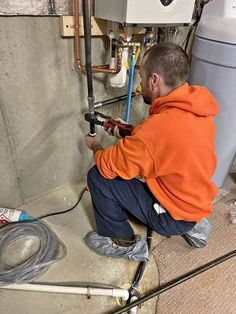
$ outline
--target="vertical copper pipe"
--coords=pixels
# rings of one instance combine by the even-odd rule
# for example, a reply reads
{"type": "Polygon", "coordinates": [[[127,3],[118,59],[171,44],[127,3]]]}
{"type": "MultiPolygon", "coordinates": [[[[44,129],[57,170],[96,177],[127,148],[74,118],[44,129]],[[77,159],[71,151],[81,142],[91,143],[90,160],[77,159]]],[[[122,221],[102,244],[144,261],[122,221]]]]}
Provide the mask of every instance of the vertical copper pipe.
{"type": "Polygon", "coordinates": [[[73,0],[73,10],[74,28],[75,33],[74,40],[74,52],[75,62],[75,66],[80,69],[81,64],[80,63],[80,43],[79,26],[79,11],[78,0],[73,0]]]}

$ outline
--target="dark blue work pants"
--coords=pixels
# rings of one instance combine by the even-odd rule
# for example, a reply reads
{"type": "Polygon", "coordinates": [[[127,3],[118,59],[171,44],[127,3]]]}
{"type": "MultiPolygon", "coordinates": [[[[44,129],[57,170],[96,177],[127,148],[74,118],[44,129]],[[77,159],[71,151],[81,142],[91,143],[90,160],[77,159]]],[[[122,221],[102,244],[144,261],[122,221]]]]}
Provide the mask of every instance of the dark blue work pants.
{"type": "Polygon", "coordinates": [[[96,166],[95,166],[88,171],[88,185],[91,195],[97,229],[97,233],[102,236],[114,237],[117,238],[127,240],[131,239],[133,235],[133,230],[128,222],[128,213],[130,213],[147,226],[156,232],[164,236],[179,235],[184,234],[193,228],[196,222],[179,221],[175,220],[165,211],[162,213],[158,214],[155,208],[157,206],[158,202],[152,194],[145,183],[137,179],[125,180],[119,177],[111,180],[103,177],[99,172],[96,166]]]}

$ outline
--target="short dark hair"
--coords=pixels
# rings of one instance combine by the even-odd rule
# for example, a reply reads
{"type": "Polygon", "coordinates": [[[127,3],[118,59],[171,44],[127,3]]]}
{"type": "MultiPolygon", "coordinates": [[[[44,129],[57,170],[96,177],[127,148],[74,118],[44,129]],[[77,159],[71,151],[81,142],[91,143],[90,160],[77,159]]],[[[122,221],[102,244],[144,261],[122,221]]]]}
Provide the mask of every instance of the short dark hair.
{"type": "Polygon", "coordinates": [[[143,68],[147,76],[150,77],[153,73],[157,73],[163,78],[164,82],[167,86],[172,88],[176,88],[183,84],[187,80],[189,72],[189,68],[190,68],[188,56],[184,50],[178,45],[173,43],[161,43],[152,46],[144,55],[145,61],[144,60],[143,68]]]}

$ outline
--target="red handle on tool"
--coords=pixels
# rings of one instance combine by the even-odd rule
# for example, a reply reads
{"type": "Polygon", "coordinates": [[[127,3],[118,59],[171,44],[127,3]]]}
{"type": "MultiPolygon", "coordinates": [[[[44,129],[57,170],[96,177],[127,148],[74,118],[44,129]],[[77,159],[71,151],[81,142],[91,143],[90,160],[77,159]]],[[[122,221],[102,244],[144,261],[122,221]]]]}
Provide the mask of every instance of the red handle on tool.
{"type": "Polygon", "coordinates": [[[114,134],[113,133],[116,126],[119,128],[119,133],[121,137],[124,137],[131,134],[134,128],[134,126],[130,124],[124,124],[118,121],[111,118],[109,118],[103,122],[103,126],[106,130],[107,129],[111,128],[111,131],[114,136],[114,134]]]}

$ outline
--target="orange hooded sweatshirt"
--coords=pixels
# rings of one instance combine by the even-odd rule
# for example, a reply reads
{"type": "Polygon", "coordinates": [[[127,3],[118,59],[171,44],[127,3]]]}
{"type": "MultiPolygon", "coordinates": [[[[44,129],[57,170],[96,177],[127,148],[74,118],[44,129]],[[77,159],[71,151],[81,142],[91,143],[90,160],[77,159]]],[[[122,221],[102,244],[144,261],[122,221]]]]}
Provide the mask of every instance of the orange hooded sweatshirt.
{"type": "Polygon", "coordinates": [[[118,176],[126,180],[139,176],[143,176],[152,193],[161,204],[175,220],[193,221],[198,222],[204,217],[208,216],[212,209],[212,202],[217,193],[217,189],[211,179],[216,167],[216,158],[214,146],[214,124],[213,117],[218,111],[217,105],[213,97],[206,88],[198,86],[190,86],[187,82],[166,96],[155,99],[149,110],[149,117],[136,127],[131,135],[119,140],[117,144],[95,153],[95,160],[99,171],[105,178],[112,179],[118,176]]]}

